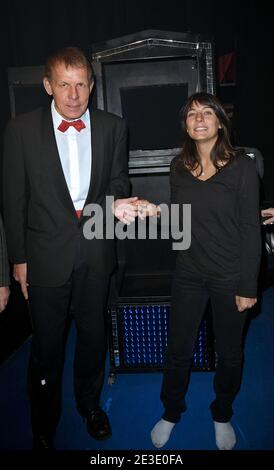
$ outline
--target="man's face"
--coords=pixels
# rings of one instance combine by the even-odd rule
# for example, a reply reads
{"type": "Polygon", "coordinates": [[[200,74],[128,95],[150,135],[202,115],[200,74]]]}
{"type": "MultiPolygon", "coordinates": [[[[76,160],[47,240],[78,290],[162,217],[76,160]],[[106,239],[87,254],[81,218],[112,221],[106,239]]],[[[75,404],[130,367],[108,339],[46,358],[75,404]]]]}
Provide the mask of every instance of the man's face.
{"type": "Polygon", "coordinates": [[[93,82],[91,82],[86,68],[82,67],[66,67],[64,63],[60,62],[55,65],[52,69],[51,78],[44,78],[44,86],[48,94],[52,96],[54,100],[56,109],[62,117],[68,120],[76,119],[82,116],[86,110],[88,105],[89,97],[93,87],[93,82]]]}

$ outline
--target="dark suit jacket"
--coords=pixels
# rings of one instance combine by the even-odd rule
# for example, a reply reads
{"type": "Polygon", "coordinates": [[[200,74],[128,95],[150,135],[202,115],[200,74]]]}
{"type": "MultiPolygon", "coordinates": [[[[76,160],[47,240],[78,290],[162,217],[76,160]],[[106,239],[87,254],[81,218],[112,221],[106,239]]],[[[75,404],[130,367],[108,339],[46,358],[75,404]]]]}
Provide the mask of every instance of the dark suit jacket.
{"type": "Polygon", "coordinates": [[[9,268],[7,250],[5,234],[1,214],[0,216],[0,287],[4,287],[9,286],[10,282],[9,273],[9,268]]]}
{"type": "MultiPolygon", "coordinates": [[[[79,240],[82,254],[98,275],[107,275],[114,269],[116,261],[114,240],[86,240],[83,235],[83,225],[86,218],[78,219],[67,187],[58,153],[53,126],[50,106],[20,116],[9,122],[5,134],[4,157],[4,212],[8,249],[11,263],[28,263],[28,280],[30,284],[44,286],[61,286],[69,277],[79,249],[79,240]]],[[[127,197],[129,193],[129,182],[127,172],[126,128],[124,120],[112,114],[97,110],[90,110],[92,142],[92,166],[90,187],[85,205],[92,203],[104,205],[105,195],[113,195],[115,199],[127,197]]]]}

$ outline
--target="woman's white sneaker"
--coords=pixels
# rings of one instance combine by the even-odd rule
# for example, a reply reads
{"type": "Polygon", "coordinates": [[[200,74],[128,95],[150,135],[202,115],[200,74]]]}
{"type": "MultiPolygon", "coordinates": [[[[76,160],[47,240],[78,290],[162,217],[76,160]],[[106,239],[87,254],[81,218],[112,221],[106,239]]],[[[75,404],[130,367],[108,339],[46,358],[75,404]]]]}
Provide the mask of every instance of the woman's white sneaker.
{"type": "Polygon", "coordinates": [[[153,444],[156,448],[160,448],[164,446],[168,441],[170,437],[171,432],[175,425],[175,423],[170,422],[163,419],[159,420],[154,427],[151,432],[151,439],[153,444]]]}
{"type": "Polygon", "coordinates": [[[234,430],[230,422],[223,423],[214,421],[214,425],[216,442],[217,448],[220,450],[232,450],[234,447],[236,443],[236,438],[234,430]]]}

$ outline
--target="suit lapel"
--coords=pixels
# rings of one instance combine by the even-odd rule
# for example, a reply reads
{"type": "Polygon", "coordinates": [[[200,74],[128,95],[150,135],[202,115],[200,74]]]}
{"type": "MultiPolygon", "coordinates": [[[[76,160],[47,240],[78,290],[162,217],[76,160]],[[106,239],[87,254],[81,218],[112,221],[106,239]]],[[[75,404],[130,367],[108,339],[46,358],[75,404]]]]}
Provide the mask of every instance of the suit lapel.
{"type": "Polygon", "coordinates": [[[75,214],[75,210],[73,204],[66,182],[63,171],[59,155],[56,141],[54,131],[51,113],[51,109],[49,105],[49,107],[45,108],[43,112],[42,125],[42,139],[43,159],[45,163],[45,169],[53,185],[54,190],[57,194],[59,199],[68,210],[74,214],[75,214]]]}
{"type": "Polygon", "coordinates": [[[98,117],[98,115],[95,110],[90,109],[91,134],[92,152],[92,163],[90,184],[88,194],[86,200],[85,205],[92,201],[96,200],[100,186],[101,177],[103,169],[103,158],[102,154],[103,144],[103,131],[101,121],[98,117]]]}

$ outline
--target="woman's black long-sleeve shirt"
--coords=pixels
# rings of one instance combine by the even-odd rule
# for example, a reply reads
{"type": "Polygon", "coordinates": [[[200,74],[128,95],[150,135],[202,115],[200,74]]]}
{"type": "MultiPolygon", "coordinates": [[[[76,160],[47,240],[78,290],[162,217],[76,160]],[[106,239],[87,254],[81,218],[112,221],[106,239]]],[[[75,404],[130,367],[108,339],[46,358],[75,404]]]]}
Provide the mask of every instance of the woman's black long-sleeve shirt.
{"type": "Polygon", "coordinates": [[[191,204],[191,244],[188,250],[178,252],[177,261],[181,267],[189,271],[195,271],[210,279],[219,280],[239,280],[237,295],[245,297],[256,297],[257,289],[257,281],[260,263],[261,247],[259,208],[259,181],[254,162],[248,156],[238,153],[234,160],[206,181],[200,180],[193,176],[190,172],[180,168],[177,156],[173,159],[170,172],[171,196],[171,204],[180,204],[180,218],[182,223],[182,204],[191,204]]]}

